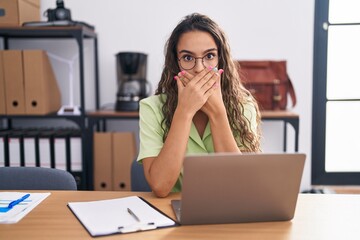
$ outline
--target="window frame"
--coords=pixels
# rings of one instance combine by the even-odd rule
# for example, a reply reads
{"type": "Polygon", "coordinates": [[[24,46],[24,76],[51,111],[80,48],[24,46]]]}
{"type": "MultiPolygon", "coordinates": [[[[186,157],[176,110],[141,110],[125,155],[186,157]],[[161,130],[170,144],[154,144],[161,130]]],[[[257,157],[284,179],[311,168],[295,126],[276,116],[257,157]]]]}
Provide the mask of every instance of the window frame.
{"type": "MultiPolygon", "coordinates": [[[[325,172],[325,163],[326,115],[326,104],[329,100],[326,99],[327,77],[327,59],[328,37],[328,32],[325,26],[334,25],[350,25],[348,24],[330,24],[328,20],[329,12],[329,0],[315,0],[315,7],[314,32],[313,75],[313,98],[312,121],[312,169],[311,173],[312,177],[311,182],[314,185],[360,185],[360,172],[325,172]]],[[[354,25],[359,25],[359,23],[354,23],[354,25]]]]}

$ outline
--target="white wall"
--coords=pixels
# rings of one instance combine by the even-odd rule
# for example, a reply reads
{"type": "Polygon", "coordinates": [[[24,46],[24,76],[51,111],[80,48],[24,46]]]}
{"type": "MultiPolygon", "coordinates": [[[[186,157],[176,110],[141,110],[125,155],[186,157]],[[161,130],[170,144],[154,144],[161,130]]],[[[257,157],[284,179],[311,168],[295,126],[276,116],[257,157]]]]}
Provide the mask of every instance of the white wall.
{"type": "MultiPolygon", "coordinates": [[[[164,44],[171,31],[181,18],[189,13],[198,12],[208,15],[221,25],[229,37],[232,48],[232,54],[235,59],[284,59],[288,61],[288,72],[294,84],[298,99],[298,104],[293,110],[300,115],[300,134],[299,151],[307,154],[307,160],[302,185],[302,189],[310,188],[311,132],[312,89],[313,37],[314,7],[314,0],[253,0],[227,0],[222,1],[208,0],[184,0],[180,1],[162,0],[90,0],[65,0],[65,6],[71,9],[73,20],[84,21],[94,25],[98,34],[99,46],[100,88],[101,105],[115,102],[116,88],[115,54],[120,51],[138,51],[148,54],[148,79],[155,88],[160,76],[164,58],[163,53],[164,44]]],[[[265,122],[263,127],[264,135],[263,147],[265,152],[282,152],[282,123],[265,122]]],[[[55,7],[55,0],[41,0],[41,12],[55,7]]],[[[289,142],[293,140],[293,131],[289,128],[289,142]]]]}

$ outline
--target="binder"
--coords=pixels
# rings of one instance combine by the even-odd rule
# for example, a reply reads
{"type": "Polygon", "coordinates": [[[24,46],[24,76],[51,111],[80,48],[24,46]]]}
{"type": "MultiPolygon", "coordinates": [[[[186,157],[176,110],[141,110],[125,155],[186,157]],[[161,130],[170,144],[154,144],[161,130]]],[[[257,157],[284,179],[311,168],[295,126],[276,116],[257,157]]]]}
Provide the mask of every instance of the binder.
{"type": "Polygon", "coordinates": [[[78,189],[81,189],[84,185],[83,175],[82,161],[83,163],[82,144],[81,131],[77,129],[67,129],[68,140],[67,142],[68,146],[67,150],[68,148],[67,154],[69,158],[67,164],[68,162],[68,170],[74,177],[77,183],[78,189]]]}
{"type": "Polygon", "coordinates": [[[4,131],[0,131],[0,136],[3,138],[4,142],[3,141],[4,145],[4,164],[5,166],[9,166],[9,140],[8,140],[10,132],[9,130],[2,130],[4,131]]]}
{"type": "Polygon", "coordinates": [[[94,152],[94,189],[98,191],[100,190],[109,191],[113,190],[112,181],[112,153],[113,155],[112,146],[112,134],[108,132],[102,133],[104,132],[95,132],[93,136],[94,138],[94,148],[93,146],[94,152]]]}
{"type": "Polygon", "coordinates": [[[53,167],[51,163],[52,162],[51,145],[51,132],[47,131],[43,132],[40,132],[38,138],[39,138],[39,142],[38,146],[39,150],[39,157],[40,167],[50,168],[53,167]]]}
{"type": "Polygon", "coordinates": [[[69,202],[68,205],[71,210],[86,229],[92,237],[101,236],[119,233],[125,233],[149,230],[160,228],[180,226],[176,222],[142,198],[135,196],[128,197],[88,202],[69,202]]]}
{"type": "Polygon", "coordinates": [[[8,115],[15,114],[25,114],[25,98],[24,89],[23,70],[22,55],[21,50],[7,50],[2,52],[3,56],[3,63],[5,84],[6,94],[6,110],[8,115]]]}
{"type": "Polygon", "coordinates": [[[15,132],[11,132],[8,137],[9,158],[9,166],[12,167],[18,167],[22,165],[21,162],[22,162],[21,159],[21,136],[20,134],[15,132]]]}
{"type": "Polygon", "coordinates": [[[6,113],[6,103],[5,98],[6,100],[5,93],[6,95],[5,88],[5,83],[4,72],[3,51],[0,51],[0,115],[5,115],[6,113]]]}
{"type": "Polygon", "coordinates": [[[24,153],[24,162],[26,167],[36,167],[36,144],[37,132],[31,131],[26,131],[23,136],[24,153]]]}
{"type": "Polygon", "coordinates": [[[57,112],[61,106],[61,96],[59,88],[51,65],[47,55],[45,51],[41,50],[23,50],[23,64],[24,72],[25,94],[25,108],[26,114],[48,114],[53,112],[57,112]]]}
{"type": "Polygon", "coordinates": [[[25,166],[24,159],[25,159],[24,156],[25,156],[24,147],[23,137],[24,133],[24,129],[13,129],[13,134],[17,136],[19,136],[20,146],[20,166],[25,166]]]}
{"type": "Polygon", "coordinates": [[[82,151],[82,142],[81,133],[80,131],[75,129],[76,130],[71,130],[69,135],[70,141],[70,155],[71,167],[70,167],[72,172],[81,172],[82,170],[82,158],[83,160],[82,151]]]}
{"type": "Polygon", "coordinates": [[[7,140],[6,135],[7,137],[7,132],[5,131],[0,131],[0,167],[2,167],[6,166],[5,163],[5,157],[6,159],[5,151],[5,147],[6,147],[5,143],[7,140]]]}
{"type": "Polygon", "coordinates": [[[133,132],[113,132],[113,166],[112,170],[113,180],[113,190],[131,191],[131,167],[132,163],[136,156],[136,146],[135,137],[133,132]]]}
{"type": "Polygon", "coordinates": [[[60,130],[60,131],[55,132],[54,137],[54,158],[55,168],[67,171],[67,152],[68,150],[66,144],[67,137],[67,133],[63,131],[60,130]]]}

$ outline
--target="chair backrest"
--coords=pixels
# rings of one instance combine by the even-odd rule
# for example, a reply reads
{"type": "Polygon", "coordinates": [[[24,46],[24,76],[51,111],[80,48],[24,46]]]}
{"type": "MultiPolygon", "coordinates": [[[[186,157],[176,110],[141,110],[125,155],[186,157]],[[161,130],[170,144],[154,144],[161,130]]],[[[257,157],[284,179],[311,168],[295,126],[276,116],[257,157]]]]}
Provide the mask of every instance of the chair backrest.
{"type": "Polygon", "coordinates": [[[131,189],[132,191],[147,192],[151,192],[151,189],[147,182],[147,181],[144,174],[143,165],[138,163],[135,158],[135,160],[132,162],[131,169],[131,189]]]}
{"type": "Polygon", "coordinates": [[[31,167],[0,167],[0,190],[77,190],[76,182],[73,176],[68,172],[63,170],[51,168],[31,167]]]}

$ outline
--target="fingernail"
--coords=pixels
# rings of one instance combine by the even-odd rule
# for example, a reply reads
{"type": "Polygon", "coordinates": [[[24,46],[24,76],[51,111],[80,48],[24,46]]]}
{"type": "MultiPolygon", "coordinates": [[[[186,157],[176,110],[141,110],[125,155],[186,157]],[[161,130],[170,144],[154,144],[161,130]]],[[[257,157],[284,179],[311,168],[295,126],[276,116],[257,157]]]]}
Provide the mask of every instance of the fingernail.
{"type": "Polygon", "coordinates": [[[177,80],[177,76],[174,76],[174,80],[177,80]]]}
{"type": "Polygon", "coordinates": [[[211,70],[214,68],[212,66],[208,66],[208,69],[211,70]]]}
{"type": "Polygon", "coordinates": [[[213,71],[217,72],[218,70],[216,66],[215,68],[214,66],[213,71]]]}
{"type": "Polygon", "coordinates": [[[218,74],[221,74],[225,71],[222,69],[221,68],[218,72],[220,73],[218,74]]]}
{"type": "Polygon", "coordinates": [[[180,72],[182,73],[180,74],[185,75],[186,71],[184,70],[180,72]]]}

